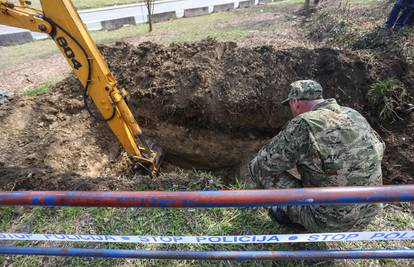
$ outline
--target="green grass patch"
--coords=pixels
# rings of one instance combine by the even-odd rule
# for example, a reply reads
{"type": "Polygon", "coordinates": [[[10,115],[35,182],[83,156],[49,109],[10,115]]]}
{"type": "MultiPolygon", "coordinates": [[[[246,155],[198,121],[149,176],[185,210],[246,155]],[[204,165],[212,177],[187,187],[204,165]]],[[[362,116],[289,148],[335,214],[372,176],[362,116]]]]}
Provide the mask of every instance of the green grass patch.
{"type": "Polygon", "coordinates": [[[48,92],[52,86],[53,87],[56,83],[56,81],[54,80],[50,80],[45,82],[39,86],[32,89],[30,89],[22,93],[23,96],[35,96],[43,94],[48,92]]]}
{"type": "Polygon", "coordinates": [[[1,213],[0,220],[0,229],[5,229],[11,226],[13,214],[13,208],[11,207],[0,207],[0,215],[1,213]]]}
{"type": "MultiPolygon", "coordinates": [[[[169,44],[173,42],[189,42],[203,39],[209,37],[220,39],[231,39],[243,37],[248,35],[249,31],[245,30],[240,27],[234,26],[227,26],[224,24],[236,18],[242,13],[236,11],[231,12],[215,13],[205,16],[190,18],[183,18],[166,22],[153,24],[154,30],[152,34],[155,35],[152,40],[164,44],[169,44]],[[158,36],[157,33],[163,33],[158,36]]],[[[147,25],[144,26],[143,34],[147,31],[147,25]]]]}
{"type": "MultiPolygon", "coordinates": [[[[53,40],[47,39],[49,40],[42,40],[24,44],[12,46],[0,47],[0,69],[3,69],[13,65],[37,59],[41,59],[56,53],[60,53],[56,45],[53,40]]],[[[105,31],[99,31],[91,32],[91,34],[96,43],[100,44],[103,43],[109,43],[123,38],[141,34],[145,33],[147,29],[145,25],[141,24],[136,26],[124,27],[118,30],[109,32],[105,31]]]]}
{"type": "Polygon", "coordinates": [[[28,62],[35,59],[45,57],[50,55],[59,51],[54,42],[50,40],[43,40],[41,41],[36,41],[20,45],[6,46],[0,47],[0,70],[20,63],[28,62]]]}
{"type": "Polygon", "coordinates": [[[399,119],[398,112],[398,108],[403,105],[408,95],[406,90],[404,86],[398,79],[392,78],[388,78],[383,80],[378,81],[371,85],[367,95],[369,103],[373,107],[377,114],[380,120],[385,120],[390,119],[395,120],[399,119]]]}

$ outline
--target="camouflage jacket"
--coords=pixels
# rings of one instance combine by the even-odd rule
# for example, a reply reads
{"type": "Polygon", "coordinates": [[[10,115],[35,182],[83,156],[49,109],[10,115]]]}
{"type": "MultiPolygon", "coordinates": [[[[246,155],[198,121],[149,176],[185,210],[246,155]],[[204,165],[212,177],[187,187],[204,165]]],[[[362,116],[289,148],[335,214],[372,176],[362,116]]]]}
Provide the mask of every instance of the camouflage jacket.
{"type": "Polygon", "coordinates": [[[260,150],[256,157],[249,163],[249,170],[252,177],[257,183],[265,187],[267,182],[275,178],[282,173],[291,169],[296,166],[301,178],[303,187],[341,186],[382,185],[381,163],[383,156],[385,145],[379,136],[370,126],[366,119],[359,113],[351,108],[339,106],[334,99],[328,99],[317,105],[310,111],[300,115],[289,122],[282,131],[260,150]]]}

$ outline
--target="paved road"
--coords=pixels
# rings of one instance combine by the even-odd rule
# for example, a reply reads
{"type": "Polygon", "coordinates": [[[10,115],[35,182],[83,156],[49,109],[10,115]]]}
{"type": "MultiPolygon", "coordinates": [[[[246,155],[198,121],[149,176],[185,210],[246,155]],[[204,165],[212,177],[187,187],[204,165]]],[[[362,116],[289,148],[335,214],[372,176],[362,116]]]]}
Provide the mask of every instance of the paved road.
{"type": "MultiPolygon", "coordinates": [[[[89,30],[97,30],[101,29],[100,21],[117,18],[134,16],[137,23],[146,21],[147,13],[145,6],[142,4],[129,4],[131,5],[126,5],[111,7],[87,10],[83,10],[79,12],[82,19],[87,26],[89,30]]],[[[215,5],[230,3],[234,3],[237,8],[240,2],[246,0],[171,0],[167,0],[165,1],[161,1],[155,4],[154,13],[159,13],[171,11],[177,11],[177,17],[183,17],[185,9],[209,6],[210,13],[215,5]]],[[[0,25],[0,34],[27,31],[17,28],[4,26],[0,25]]],[[[33,37],[37,39],[44,37],[44,34],[32,33],[33,37]]],[[[255,0],[257,4],[259,0],[255,0]]]]}

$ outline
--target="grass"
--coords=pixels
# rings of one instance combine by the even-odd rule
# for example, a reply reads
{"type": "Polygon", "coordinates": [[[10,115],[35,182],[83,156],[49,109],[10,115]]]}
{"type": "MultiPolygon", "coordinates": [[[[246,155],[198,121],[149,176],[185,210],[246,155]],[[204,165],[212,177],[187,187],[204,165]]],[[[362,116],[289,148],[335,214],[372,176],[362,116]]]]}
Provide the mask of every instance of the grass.
{"type": "MultiPolygon", "coordinates": [[[[20,45],[0,47],[0,69],[10,67],[10,62],[14,62],[11,64],[17,64],[28,61],[32,60],[46,57],[59,52],[59,51],[56,45],[52,40],[48,39],[49,40],[43,40],[37,41],[20,45]]],[[[91,32],[91,34],[96,43],[109,43],[123,38],[132,36],[146,32],[146,25],[135,25],[137,26],[125,27],[118,30],[109,32],[101,31],[91,32]]]]}
{"type": "Polygon", "coordinates": [[[392,78],[388,78],[383,80],[378,81],[371,85],[367,95],[370,104],[377,109],[378,116],[382,121],[390,119],[395,120],[400,118],[397,113],[397,109],[404,104],[405,99],[408,95],[402,83],[398,79],[392,78]]]}
{"type": "Polygon", "coordinates": [[[203,16],[192,18],[185,18],[176,20],[169,23],[163,23],[155,24],[156,31],[159,31],[173,33],[163,37],[156,38],[154,40],[164,44],[168,44],[172,42],[181,42],[194,41],[209,37],[220,39],[231,39],[244,37],[248,35],[249,31],[240,27],[235,26],[221,27],[208,27],[208,25],[218,25],[230,21],[238,16],[241,12],[236,11],[232,12],[211,14],[207,16],[203,16]]]}
{"type": "Polygon", "coordinates": [[[35,96],[40,95],[46,93],[50,90],[50,88],[54,86],[57,82],[56,80],[48,80],[39,86],[26,91],[21,94],[24,96],[35,96]]]}
{"type": "MultiPolygon", "coordinates": [[[[108,208],[44,208],[36,207],[27,209],[18,215],[17,208],[0,207],[0,213],[5,215],[0,222],[0,232],[16,231],[24,232],[19,229],[28,229],[33,233],[62,233],[73,234],[78,233],[123,235],[121,234],[136,235],[218,235],[271,233],[280,232],[280,228],[268,220],[264,209],[144,209],[126,208],[122,209],[108,208]]],[[[0,259],[0,266],[8,260],[17,266],[41,266],[48,262],[52,265],[77,266],[113,266],[133,264],[135,266],[169,266],[170,262],[153,260],[143,261],[97,259],[65,258],[53,258],[49,259],[40,257],[14,256],[0,259]],[[64,261],[59,264],[55,261],[64,261]]],[[[131,244],[111,245],[81,243],[77,244],[47,242],[41,245],[50,246],[72,246],[79,247],[135,249],[168,250],[237,250],[258,249],[269,250],[274,249],[274,245],[237,245],[229,246],[207,245],[165,245],[157,244],[149,245],[131,244]]],[[[218,179],[209,174],[201,172],[194,172],[191,176],[193,182],[187,182],[188,190],[198,190],[203,188],[207,179],[209,185],[223,187],[218,179]]],[[[197,262],[191,261],[179,261],[177,266],[198,266],[197,262]]],[[[164,190],[179,190],[172,182],[170,185],[163,184],[164,190]]],[[[253,262],[248,266],[271,266],[271,264],[263,265],[263,262],[253,262]]],[[[146,190],[154,190],[153,185],[145,182],[146,190]]],[[[205,266],[216,266],[217,262],[203,262],[205,266]]],[[[24,242],[19,242],[19,246],[30,246],[34,243],[24,242]]]]}
{"type": "MultiPolygon", "coordinates": [[[[173,21],[158,23],[154,25],[153,37],[154,41],[166,44],[173,42],[178,42],[199,40],[208,37],[232,39],[247,36],[250,31],[236,26],[232,27],[217,28],[211,27],[211,30],[205,30],[210,25],[225,22],[234,18],[240,14],[236,11],[233,12],[212,14],[207,16],[174,20],[173,21]],[[162,34],[167,31],[169,34],[162,34]]],[[[55,43],[51,40],[42,40],[20,45],[0,47],[0,69],[4,69],[14,65],[32,60],[46,57],[59,52],[55,43]]],[[[99,31],[91,32],[92,37],[97,44],[109,43],[129,37],[139,36],[143,36],[147,35],[148,27],[146,24],[137,24],[139,25],[125,27],[114,31],[99,31]]]]}
{"type": "MultiPolygon", "coordinates": [[[[295,232],[279,226],[271,222],[267,215],[267,210],[263,208],[211,209],[151,209],[129,208],[43,208],[39,207],[29,208],[23,208],[0,207],[0,232],[60,233],[71,234],[128,235],[241,235],[287,233],[295,232]]],[[[334,265],[345,266],[410,266],[411,261],[386,260],[377,260],[351,261],[350,265],[346,265],[347,261],[337,261],[304,262],[282,261],[278,262],[260,261],[234,262],[144,260],[69,258],[58,257],[2,256],[0,260],[0,265],[6,265],[12,263],[16,266],[167,266],[175,265],[180,266],[310,266],[330,266],[334,265]]],[[[33,246],[95,248],[160,250],[206,250],[210,251],[251,250],[275,251],[279,250],[324,249],[345,249],[362,248],[366,249],[411,247],[413,243],[409,241],[333,243],[324,244],[254,244],[232,245],[196,245],[188,244],[176,245],[154,244],[115,244],[42,242],[38,243],[21,241],[7,245],[16,246],[33,246]]],[[[414,225],[409,204],[386,205],[383,213],[366,230],[375,231],[379,229],[386,231],[414,229],[414,225]]],[[[239,182],[224,188],[219,179],[208,173],[195,172],[186,177],[193,180],[187,183],[187,190],[204,190],[207,183],[219,189],[242,189],[250,186],[239,182]]],[[[146,190],[161,189],[149,179],[141,182],[140,187],[144,186],[146,190]]],[[[173,182],[161,184],[162,190],[182,190],[173,182]]],[[[183,171],[177,171],[177,173],[164,174],[163,176],[183,176],[183,171]]],[[[130,188],[136,190],[140,188],[130,188]]]]}

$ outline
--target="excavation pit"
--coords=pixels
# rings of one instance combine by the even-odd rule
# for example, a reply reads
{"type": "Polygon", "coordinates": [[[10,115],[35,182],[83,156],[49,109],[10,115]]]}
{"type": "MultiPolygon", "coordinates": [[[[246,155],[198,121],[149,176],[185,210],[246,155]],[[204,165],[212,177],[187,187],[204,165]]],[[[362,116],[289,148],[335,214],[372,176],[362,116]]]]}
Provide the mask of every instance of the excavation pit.
{"type": "MultiPolygon", "coordinates": [[[[149,140],[162,146],[166,154],[166,161],[170,164],[188,169],[208,170],[229,177],[247,177],[246,164],[262,146],[278,133],[291,116],[287,107],[281,105],[281,101],[287,97],[289,83],[301,79],[315,79],[323,85],[326,98],[335,97],[340,104],[352,107],[362,112],[368,112],[366,96],[367,90],[374,79],[367,65],[353,54],[333,49],[323,48],[317,49],[297,48],[277,50],[267,46],[253,48],[239,47],[233,42],[217,42],[211,38],[195,43],[172,44],[165,46],[147,42],[136,46],[120,43],[100,48],[121,87],[126,87],[129,93],[129,104],[149,140]]],[[[55,86],[49,93],[36,97],[16,97],[0,108],[0,123],[8,126],[1,129],[0,144],[3,148],[0,158],[0,188],[7,189],[105,190],[123,182],[126,190],[130,184],[125,174],[133,164],[122,152],[120,145],[105,123],[94,121],[84,109],[82,98],[83,91],[76,77],[70,76],[55,86]]],[[[391,75],[398,76],[404,66],[399,60],[387,63],[391,75]]]]}

